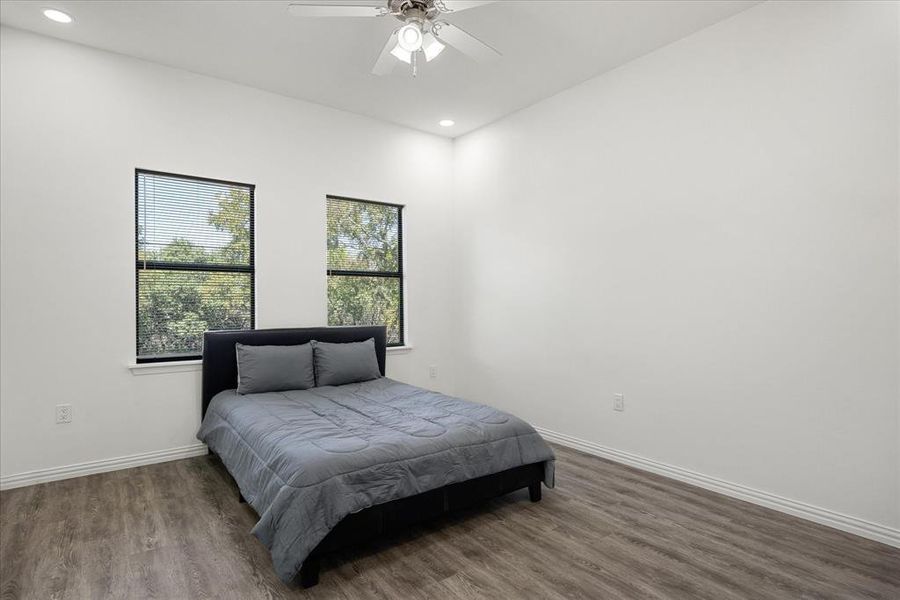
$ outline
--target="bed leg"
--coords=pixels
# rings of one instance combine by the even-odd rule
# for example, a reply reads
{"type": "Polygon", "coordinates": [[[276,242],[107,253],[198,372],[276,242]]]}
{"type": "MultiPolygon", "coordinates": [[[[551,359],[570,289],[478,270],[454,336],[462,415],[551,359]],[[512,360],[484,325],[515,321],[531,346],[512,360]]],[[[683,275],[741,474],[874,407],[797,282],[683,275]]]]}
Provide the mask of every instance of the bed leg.
{"type": "Polygon", "coordinates": [[[308,558],[302,566],[299,575],[299,582],[301,587],[305,589],[317,585],[319,581],[320,563],[320,558],[308,558]]]}
{"type": "Polygon", "coordinates": [[[542,493],[541,482],[537,481],[528,485],[530,501],[534,503],[539,502],[542,497],[542,493]]]}

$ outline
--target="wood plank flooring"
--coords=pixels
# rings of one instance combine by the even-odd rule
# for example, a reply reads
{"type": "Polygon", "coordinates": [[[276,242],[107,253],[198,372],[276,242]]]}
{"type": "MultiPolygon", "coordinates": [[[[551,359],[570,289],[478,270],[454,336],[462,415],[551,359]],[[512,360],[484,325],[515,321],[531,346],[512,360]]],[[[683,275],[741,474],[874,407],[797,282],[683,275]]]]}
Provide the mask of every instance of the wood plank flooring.
{"type": "Polygon", "coordinates": [[[544,491],[543,502],[531,505],[524,490],[371,546],[324,560],[321,584],[307,591],[285,587],[273,573],[269,554],[249,532],[257,518],[249,507],[238,503],[235,488],[215,459],[202,457],[0,492],[0,599],[191,598],[237,599],[490,598],[690,599],[783,598],[900,598],[900,550],[561,447],[557,447],[557,489],[544,491]]]}

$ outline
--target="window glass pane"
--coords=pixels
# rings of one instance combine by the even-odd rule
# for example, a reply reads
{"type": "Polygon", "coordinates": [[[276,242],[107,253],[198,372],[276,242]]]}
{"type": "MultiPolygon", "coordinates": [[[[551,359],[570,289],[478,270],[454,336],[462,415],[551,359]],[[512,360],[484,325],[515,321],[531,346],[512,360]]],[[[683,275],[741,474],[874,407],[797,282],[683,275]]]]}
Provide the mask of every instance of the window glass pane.
{"type": "Polygon", "coordinates": [[[253,327],[253,186],[137,170],[136,177],[137,360],[142,361],[196,357],[202,353],[202,336],[205,331],[253,327]]]}
{"type": "Polygon", "coordinates": [[[246,265],[251,264],[250,231],[250,192],[248,187],[224,183],[139,172],[137,178],[137,214],[138,260],[190,263],[246,265]]]}
{"type": "Polygon", "coordinates": [[[146,358],[167,355],[200,355],[202,348],[202,335],[207,330],[251,328],[251,273],[158,270],[138,270],[138,356],[146,358]]]}
{"type": "Polygon", "coordinates": [[[392,345],[402,344],[401,327],[401,279],[396,277],[349,276],[333,275],[328,277],[328,324],[333,326],[348,325],[387,325],[387,344],[392,345]]]}
{"type": "Polygon", "coordinates": [[[328,270],[391,272],[397,274],[400,270],[400,207],[375,204],[351,200],[327,198],[327,218],[328,270]]]}

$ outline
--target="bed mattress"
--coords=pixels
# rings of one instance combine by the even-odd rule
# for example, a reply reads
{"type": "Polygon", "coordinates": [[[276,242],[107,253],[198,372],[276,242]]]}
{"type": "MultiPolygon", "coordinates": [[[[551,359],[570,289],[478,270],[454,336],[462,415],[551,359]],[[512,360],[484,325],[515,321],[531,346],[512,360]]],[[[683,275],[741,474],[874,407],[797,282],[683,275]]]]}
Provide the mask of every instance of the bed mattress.
{"type": "Polygon", "coordinates": [[[311,550],[347,515],[383,503],[527,464],[544,463],[544,484],[554,486],[554,454],[533,427],[512,415],[481,405],[381,377],[369,382],[304,390],[241,395],[234,390],[222,391],[212,399],[197,437],[219,456],[239,486],[241,493],[261,518],[252,531],[271,552],[276,572],[287,583],[294,579],[311,550]]]}

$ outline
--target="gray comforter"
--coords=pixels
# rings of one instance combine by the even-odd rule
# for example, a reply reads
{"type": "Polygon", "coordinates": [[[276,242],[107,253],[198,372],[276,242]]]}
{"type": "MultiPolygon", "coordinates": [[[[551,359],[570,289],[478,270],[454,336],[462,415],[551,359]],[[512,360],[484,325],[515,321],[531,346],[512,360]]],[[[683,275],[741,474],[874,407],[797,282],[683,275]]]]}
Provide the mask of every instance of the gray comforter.
{"type": "Polygon", "coordinates": [[[526,464],[545,462],[544,484],[551,488],[554,483],[554,454],[530,425],[511,415],[487,407],[383,378],[363,383],[296,391],[241,395],[232,390],[221,392],[212,399],[198,435],[221,459],[239,485],[242,495],[261,517],[252,532],[270,549],[277,574],[287,583],[293,579],[311,550],[346,516],[372,506],[526,464]]]}

